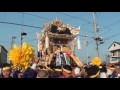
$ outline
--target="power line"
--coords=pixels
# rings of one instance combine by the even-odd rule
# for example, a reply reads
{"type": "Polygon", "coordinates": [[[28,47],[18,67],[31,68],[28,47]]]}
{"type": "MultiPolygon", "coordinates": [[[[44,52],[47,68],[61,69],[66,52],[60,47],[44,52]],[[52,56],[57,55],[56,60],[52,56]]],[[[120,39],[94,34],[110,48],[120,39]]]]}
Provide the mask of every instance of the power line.
{"type": "Polygon", "coordinates": [[[94,32],[89,30],[89,31],[85,29],[82,29],[82,31],[92,33],[93,35],[94,32]]]}
{"type": "Polygon", "coordinates": [[[104,32],[101,34],[99,35],[103,35],[109,33],[112,29],[108,29],[108,30],[104,32]],[[109,32],[107,31],[109,30],[109,32]]]}
{"type": "MultiPolygon", "coordinates": [[[[45,19],[50,21],[53,20],[45,17],[44,17],[33,14],[22,12],[17,12],[19,13],[23,13],[24,14],[33,16],[38,17],[42,19],[45,19]]],[[[83,26],[91,23],[90,20],[88,23],[81,25],[83,26]]],[[[92,33],[94,32],[90,31],[88,32],[92,33]]],[[[75,16],[73,16],[74,17],[75,19],[75,16]]],[[[68,16],[70,16],[69,14],[68,16]]],[[[81,19],[82,18],[80,18],[80,19],[81,19]]],[[[76,17],[76,18],[77,18],[77,17],[76,17]]],[[[78,17],[78,18],[79,18],[79,17],[78,17]]]]}
{"type": "Polygon", "coordinates": [[[53,20],[45,17],[44,17],[37,15],[28,13],[22,12],[17,12],[20,13],[24,13],[24,14],[33,16],[38,17],[42,19],[45,19],[51,21],[49,20],[53,20]]]}
{"type": "Polygon", "coordinates": [[[88,22],[88,23],[83,24],[80,26],[84,26],[90,24],[92,24],[88,22]]]}
{"type": "Polygon", "coordinates": [[[95,37],[92,37],[84,35],[79,34],[78,36],[84,37],[93,38],[95,37]]]}
{"type": "Polygon", "coordinates": [[[0,41],[2,43],[9,43],[10,44],[12,42],[4,41],[0,41]]]}
{"type": "MultiPolygon", "coordinates": [[[[93,23],[93,22],[90,21],[85,19],[81,18],[71,15],[58,12],[56,12],[56,13],[67,16],[74,18],[78,19],[76,20],[80,19],[84,21],[89,22],[87,23],[82,25],[82,26],[86,26],[85,25],[93,23]]],[[[93,33],[95,32],[89,31],[87,32],[93,33]]]]}
{"type": "MultiPolygon", "coordinates": [[[[120,20],[118,20],[106,26],[107,27],[113,26],[113,25],[118,23],[119,21],[120,23],[120,20]]],[[[113,29],[109,29],[101,34],[102,35],[108,33],[108,30],[111,31],[113,29]]]]}
{"type": "Polygon", "coordinates": [[[31,27],[34,28],[38,28],[42,29],[44,28],[40,27],[28,25],[16,23],[8,22],[0,21],[0,23],[9,24],[21,26],[31,27]]]}
{"type": "MultiPolygon", "coordinates": [[[[51,21],[53,19],[51,19],[44,17],[43,17],[33,14],[22,12],[17,12],[20,13],[24,13],[24,14],[33,16],[38,17],[44,19],[51,21]]],[[[88,23],[82,25],[82,26],[92,23],[90,22],[88,23]]],[[[94,32],[90,31],[88,32],[92,33],[94,32]]]]}
{"type": "MultiPolygon", "coordinates": [[[[44,19],[50,20],[51,22],[52,19],[40,16],[33,14],[22,12],[17,12],[20,13],[24,13],[24,14],[33,16],[38,17],[44,19]]],[[[91,22],[87,23],[82,25],[90,24],[91,22]]],[[[74,15],[73,17],[75,17],[74,15]]],[[[70,16],[70,15],[69,14],[69,16],[70,16]]],[[[76,18],[77,18],[77,17],[76,16],[76,18]]],[[[78,18],[79,18],[79,17],[78,16],[78,18]]]]}
{"type": "Polygon", "coordinates": [[[75,16],[62,13],[58,12],[54,12],[56,13],[67,16],[72,17],[78,19],[80,19],[87,22],[92,23],[91,21],[81,18],[75,16]]]}
{"type": "MultiPolygon", "coordinates": [[[[120,35],[120,33],[116,34],[115,34],[105,38],[104,41],[109,40],[112,38],[117,36],[120,35]]],[[[95,41],[89,41],[89,43],[93,43],[95,41]]]]}
{"type": "MultiPolygon", "coordinates": [[[[33,26],[27,25],[15,23],[10,22],[6,22],[0,21],[0,23],[9,24],[21,26],[31,27],[34,28],[38,28],[42,29],[44,28],[33,26]]],[[[87,36],[82,35],[78,35],[80,36],[85,37],[87,36]]],[[[88,38],[92,38],[94,37],[90,37],[88,38]]],[[[38,40],[36,39],[35,39],[33,40],[38,40]]],[[[30,39],[30,41],[31,41],[31,40],[30,39]]]]}
{"type": "MultiPolygon", "coordinates": [[[[63,13],[58,12],[54,12],[56,13],[67,16],[72,17],[78,19],[80,19],[87,22],[89,23],[87,24],[94,23],[90,21],[85,19],[81,18],[71,15],[63,13]]],[[[107,26],[103,26],[103,24],[101,30],[105,28],[109,30],[111,29],[107,26]]],[[[115,23],[119,22],[120,20],[119,20],[115,22],[111,24],[110,25],[110,26],[115,23]]],[[[92,30],[91,32],[93,33],[92,30]]],[[[101,35],[102,35],[102,34],[101,33],[101,35]]]]}
{"type": "Polygon", "coordinates": [[[26,42],[36,41],[39,39],[30,39],[25,41],[28,41],[26,42]]]}
{"type": "Polygon", "coordinates": [[[116,34],[115,34],[105,38],[105,40],[108,40],[109,39],[117,36],[120,35],[120,33],[116,34]]]}
{"type": "MultiPolygon", "coordinates": [[[[23,12],[22,19],[22,25],[24,22],[24,14],[23,12]]],[[[23,30],[23,27],[22,28],[23,30]]]]}
{"type": "MultiPolygon", "coordinates": [[[[84,21],[89,22],[87,23],[82,25],[82,26],[92,23],[91,21],[84,19],[71,15],[66,14],[58,12],[56,12],[56,13],[67,16],[74,18],[83,20],[84,21]]],[[[90,31],[88,32],[92,33],[94,32],[90,31]]]]}
{"type": "MultiPolygon", "coordinates": [[[[55,12],[59,14],[60,14],[71,17],[80,19],[84,21],[86,21],[89,23],[83,25],[86,25],[92,23],[91,21],[81,18],[75,16],[62,13],[58,12],[55,12]]],[[[20,13],[24,13],[24,14],[33,16],[41,18],[42,19],[51,20],[53,20],[45,17],[44,17],[33,14],[22,12],[17,12],[20,13]]],[[[104,28],[108,28],[106,29],[110,30],[108,26],[103,26],[102,30],[104,28]]],[[[94,32],[90,31],[88,32],[92,33],[94,32]]],[[[106,34],[107,31],[103,33],[104,34],[106,34]]],[[[119,22],[118,20],[117,22],[119,22]]],[[[116,22],[115,21],[115,23],[116,23],[116,22]]],[[[111,23],[111,25],[112,25],[112,24],[111,23]]]]}

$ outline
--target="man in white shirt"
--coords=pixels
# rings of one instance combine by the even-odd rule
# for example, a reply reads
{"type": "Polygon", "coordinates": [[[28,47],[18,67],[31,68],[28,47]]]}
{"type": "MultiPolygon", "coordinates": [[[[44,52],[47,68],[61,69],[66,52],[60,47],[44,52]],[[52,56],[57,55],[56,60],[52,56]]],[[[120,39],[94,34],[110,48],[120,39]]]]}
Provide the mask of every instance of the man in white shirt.
{"type": "Polygon", "coordinates": [[[107,77],[108,79],[111,74],[112,76],[113,71],[108,68],[107,71],[107,77]]]}

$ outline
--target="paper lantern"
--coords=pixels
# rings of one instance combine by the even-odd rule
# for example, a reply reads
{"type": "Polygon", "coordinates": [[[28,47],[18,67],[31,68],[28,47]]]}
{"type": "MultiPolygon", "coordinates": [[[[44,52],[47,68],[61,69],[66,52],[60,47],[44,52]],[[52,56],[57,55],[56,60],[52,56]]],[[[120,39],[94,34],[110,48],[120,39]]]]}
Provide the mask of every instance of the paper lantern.
{"type": "Polygon", "coordinates": [[[45,47],[46,49],[49,48],[49,40],[48,35],[46,35],[45,40],[45,47]]]}
{"type": "Polygon", "coordinates": [[[78,45],[78,49],[81,49],[81,44],[79,38],[77,41],[78,45]]]}

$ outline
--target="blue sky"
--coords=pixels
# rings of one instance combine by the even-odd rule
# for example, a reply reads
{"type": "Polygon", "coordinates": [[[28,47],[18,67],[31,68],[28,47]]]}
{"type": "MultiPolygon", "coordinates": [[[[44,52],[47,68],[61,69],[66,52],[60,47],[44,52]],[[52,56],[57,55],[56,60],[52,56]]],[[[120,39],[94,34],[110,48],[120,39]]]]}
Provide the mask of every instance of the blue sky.
{"type": "MultiPolygon", "coordinates": [[[[95,36],[94,32],[93,23],[93,12],[24,12],[25,14],[17,12],[0,12],[0,21],[16,23],[22,24],[23,21],[23,24],[35,26],[39,27],[43,27],[44,21],[49,22],[51,21],[49,20],[53,20],[57,17],[62,20],[66,24],[70,24],[76,27],[82,26],[81,27],[80,35],[86,35],[87,32],[89,37],[93,37],[95,36]],[[28,14],[32,14],[35,15],[37,16],[28,15],[28,14]],[[39,17],[36,17],[38,16],[41,16],[39,17]],[[47,18],[49,19],[44,19],[47,18]],[[73,16],[75,17],[72,17],[73,16]]],[[[28,35],[24,37],[24,41],[28,42],[28,43],[33,45],[37,52],[37,44],[36,32],[41,33],[41,29],[37,28],[19,26],[7,24],[0,23],[0,44],[4,46],[7,50],[9,50],[11,46],[11,39],[13,35],[17,36],[16,40],[15,38],[15,43],[19,45],[20,45],[20,34],[22,30],[22,29],[28,33],[28,35]]],[[[120,13],[118,12],[97,12],[96,14],[97,24],[99,24],[100,28],[99,35],[104,39],[107,37],[120,33],[120,29],[119,31],[120,25],[120,13]]],[[[100,57],[104,62],[105,58],[105,54],[109,54],[108,49],[109,46],[115,41],[120,42],[119,37],[120,39],[120,35],[119,35],[115,37],[112,37],[104,42],[104,43],[99,46],[100,50],[100,57]]],[[[80,37],[82,48],[81,50],[77,50],[77,47],[76,50],[76,54],[83,62],[86,58],[86,46],[84,45],[85,39],[85,37],[80,37]]],[[[95,55],[96,57],[95,42],[91,42],[91,41],[95,41],[91,38],[89,38],[89,43],[90,41],[88,48],[90,58],[91,56],[90,61],[95,55]]]]}

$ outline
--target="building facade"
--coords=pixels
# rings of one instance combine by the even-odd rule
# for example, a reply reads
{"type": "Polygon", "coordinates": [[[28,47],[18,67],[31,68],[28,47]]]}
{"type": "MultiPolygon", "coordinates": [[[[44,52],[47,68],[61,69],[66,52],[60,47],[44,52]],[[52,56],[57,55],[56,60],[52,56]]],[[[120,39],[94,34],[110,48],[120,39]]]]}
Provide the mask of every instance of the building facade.
{"type": "Polygon", "coordinates": [[[7,55],[8,51],[3,47],[5,46],[0,45],[0,64],[8,63],[7,62],[7,55]]]}
{"type": "Polygon", "coordinates": [[[119,63],[120,61],[120,42],[113,42],[112,44],[108,49],[109,53],[110,51],[109,59],[109,63],[119,63]]]}

